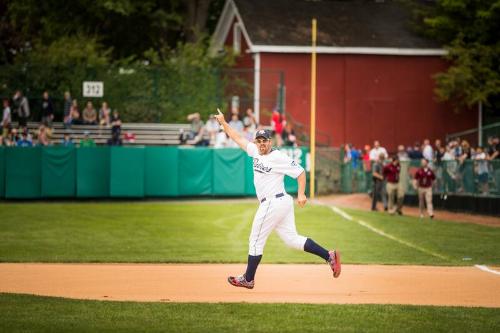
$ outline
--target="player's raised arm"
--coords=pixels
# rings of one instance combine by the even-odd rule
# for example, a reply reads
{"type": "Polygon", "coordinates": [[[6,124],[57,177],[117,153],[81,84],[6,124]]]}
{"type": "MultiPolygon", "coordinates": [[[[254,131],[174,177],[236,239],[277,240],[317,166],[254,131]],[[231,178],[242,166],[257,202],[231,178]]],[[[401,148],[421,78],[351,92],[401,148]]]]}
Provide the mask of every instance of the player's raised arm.
{"type": "Polygon", "coordinates": [[[229,125],[226,121],[222,112],[218,109],[217,108],[218,113],[215,117],[227,135],[233,140],[245,151],[247,150],[247,146],[249,142],[249,141],[244,138],[240,136],[238,132],[229,126],[229,125]]]}

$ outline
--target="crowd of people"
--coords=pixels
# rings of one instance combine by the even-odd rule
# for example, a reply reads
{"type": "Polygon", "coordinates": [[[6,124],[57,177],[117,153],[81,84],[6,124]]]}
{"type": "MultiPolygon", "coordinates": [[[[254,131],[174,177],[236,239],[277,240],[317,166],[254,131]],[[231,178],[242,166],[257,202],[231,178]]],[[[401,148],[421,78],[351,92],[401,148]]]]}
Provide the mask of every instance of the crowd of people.
{"type": "MultiPolygon", "coordinates": [[[[22,147],[41,146],[47,146],[57,144],[65,146],[70,146],[75,144],[71,136],[72,132],[72,125],[99,125],[99,129],[110,129],[111,135],[108,141],[109,145],[122,145],[121,132],[121,127],[122,123],[118,111],[111,109],[106,101],[102,102],[100,109],[97,112],[91,100],[87,101],[84,108],[80,110],[78,101],[72,98],[69,91],[64,92],[63,113],[63,122],[65,130],[64,137],[60,142],[53,142],[52,138],[53,132],[53,122],[55,113],[55,109],[53,101],[47,90],[43,92],[39,107],[40,113],[40,122],[38,128],[34,131],[30,131],[27,126],[27,122],[31,115],[30,107],[30,103],[21,90],[17,90],[11,99],[7,98],[3,99],[2,126],[2,134],[0,140],[0,146],[18,146],[22,147]],[[13,126],[13,120],[17,120],[18,124],[17,128],[13,126]]],[[[90,136],[90,132],[85,130],[83,139],[79,141],[80,146],[91,146],[96,144],[90,136]]]]}
{"type": "MultiPolygon", "coordinates": [[[[216,148],[236,148],[237,144],[226,135],[213,115],[210,115],[205,124],[201,118],[200,112],[187,115],[187,119],[190,123],[190,130],[180,129],[179,140],[182,145],[209,146],[216,148]]],[[[265,128],[258,123],[253,110],[249,107],[242,116],[238,108],[233,108],[227,118],[229,126],[234,129],[242,136],[252,142],[256,131],[265,128]]],[[[279,147],[284,146],[297,146],[297,139],[291,123],[287,123],[284,117],[278,110],[274,110],[272,114],[270,126],[273,131],[275,145],[279,147]]]]}
{"type": "Polygon", "coordinates": [[[427,207],[429,216],[433,218],[432,203],[432,191],[447,192],[465,192],[465,182],[474,185],[473,191],[488,195],[490,182],[496,185],[497,191],[500,184],[500,140],[498,136],[492,136],[488,138],[486,147],[472,147],[466,140],[452,139],[445,144],[440,140],[436,140],[432,146],[429,139],[424,140],[422,145],[416,143],[412,146],[406,147],[399,145],[397,151],[393,154],[389,155],[386,149],[380,145],[380,141],[374,141],[373,148],[366,144],[362,151],[349,144],[344,146],[344,162],[357,174],[364,173],[364,180],[371,180],[372,210],[377,210],[377,203],[382,201],[385,210],[394,213],[402,214],[402,208],[404,197],[409,185],[413,186],[419,197],[421,216],[423,216],[423,206],[427,207]],[[450,183],[457,188],[451,188],[450,183]]]}

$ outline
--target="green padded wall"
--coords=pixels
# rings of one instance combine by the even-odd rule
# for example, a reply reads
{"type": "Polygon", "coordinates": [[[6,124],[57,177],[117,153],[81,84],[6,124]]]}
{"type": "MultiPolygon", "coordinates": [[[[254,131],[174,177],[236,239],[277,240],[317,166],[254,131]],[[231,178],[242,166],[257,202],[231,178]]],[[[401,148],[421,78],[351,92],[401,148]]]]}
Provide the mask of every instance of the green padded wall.
{"type": "Polygon", "coordinates": [[[4,147],[0,147],[0,198],[3,198],[5,195],[5,149],[4,147]]]}
{"type": "Polygon", "coordinates": [[[208,148],[179,148],[179,168],[178,173],[179,195],[212,195],[213,164],[212,157],[213,150],[208,148]]]}
{"type": "Polygon", "coordinates": [[[111,147],[110,172],[110,193],[111,197],[144,197],[144,163],[145,159],[144,148],[136,147],[111,147]]]}
{"type": "Polygon", "coordinates": [[[42,149],[39,147],[25,147],[21,148],[17,147],[9,147],[5,149],[5,164],[6,168],[5,175],[5,188],[6,186],[5,195],[6,198],[29,199],[40,198],[41,194],[41,153],[42,149]]]}
{"type": "Polygon", "coordinates": [[[41,197],[74,197],[76,193],[76,151],[74,147],[68,147],[56,146],[54,147],[45,147],[42,151],[42,178],[41,197]]]}
{"type": "Polygon", "coordinates": [[[165,196],[176,196],[179,194],[178,181],[178,166],[179,160],[177,147],[146,147],[145,154],[145,195],[154,197],[165,196]]]}
{"type": "Polygon", "coordinates": [[[245,195],[245,178],[246,174],[245,169],[245,163],[247,162],[246,153],[239,149],[234,148],[232,149],[213,149],[213,169],[214,173],[213,180],[213,194],[218,195],[245,195]]]}
{"type": "Polygon", "coordinates": [[[110,147],[84,147],[77,149],[76,157],[77,163],[77,174],[76,178],[77,194],[78,197],[85,197],[89,198],[94,197],[110,197],[110,147]]]}

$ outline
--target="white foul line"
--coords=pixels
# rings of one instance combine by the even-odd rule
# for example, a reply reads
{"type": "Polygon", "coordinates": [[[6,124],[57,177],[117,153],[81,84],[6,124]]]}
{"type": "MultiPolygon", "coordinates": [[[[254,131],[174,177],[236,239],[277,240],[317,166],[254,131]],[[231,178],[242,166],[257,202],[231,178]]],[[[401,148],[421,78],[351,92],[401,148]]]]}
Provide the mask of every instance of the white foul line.
{"type": "Polygon", "coordinates": [[[498,275],[500,275],[500,272],[489,268],[485,265],[475,265],[473,266],[483,271],[498,275]]]}
{"type": "Polygon", "coordinates": [[[427,254],[441,259],[447,261],[451,259],[445,256],[423,248],[396,237],[392,235],[388,234],[381,230],[376,228],[364,221],[355,219],[351,216],[339,208],[334,206],[329,207],[336,213],[340,215],[344,218],[350,221],[353,221],[377,234],[390,239],[404,245],[422,252],[427,254]]]}

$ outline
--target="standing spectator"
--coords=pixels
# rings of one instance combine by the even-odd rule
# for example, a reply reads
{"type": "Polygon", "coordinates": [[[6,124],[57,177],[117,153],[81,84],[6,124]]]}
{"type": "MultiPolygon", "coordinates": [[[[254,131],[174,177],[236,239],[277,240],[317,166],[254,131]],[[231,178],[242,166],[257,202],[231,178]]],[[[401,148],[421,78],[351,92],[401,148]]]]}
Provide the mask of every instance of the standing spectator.
{"type": "Polygon", "coordinates": [[[415,142],[414,146],[411,149],[408,154],[411,160],[420,160],[425,157],[423,155],[423,154],[421,150],[421,146],[419,142],[415,142]]]}
{"type": "Polygon", "coordinates": [[[88,101],[85,108],[82,113],[83,123],[83,124],[88,125],[96,125],[97,123],[97,113],[91,101],[88,101]]]}
{"type": "Polygon", "coordinates": [[[432,186],[435,179],[435,176],[433,172],[428,166],[428,161],[424,157],[421,161],[421,168],[416,171],[414,182],[414,186],[417,191],[419,200],[419,204],[420,216],[422,219],[424,216],[424,203],[427,207],[427,211],[430,218],[433,219],[434,217],[433,213],[432,192],[432,186]]]}
{"type": "Polygon", "coordinates": [[[27,125],[27,121],[30,115],[30,109],[28,99],[24,96],[20,90],[17,90],[13,96],[14,108],[18,117],[19,127],[24,129],[27,125]]]}
{"type": "Polygon", "coordinates": [[[73,99],[72,104],[70,110],[71,120],[71,124],[79,125],[82,124],[82,121],[79,109],[77,100],[75,99],[73,99]]]}
{"type": "MultiPolygon", "coordinates": [[[[257,122],[252,109],[250,108],[249,107],[246,111],[246,114],[244,118],[243,117],[243,122],[244,126],[249,126],[249,133],[250,131],[253,135],[257,129],[257,122]]],[[[252,140],[250,141],[253,141],[253,137],[252,140]]]]}
{"type": "Polygon", "coordinates": [[[424,139],[423,147],[422,152],[423,158],[427,159],[429,163],[429,164],[431,167],[434,160],[434,152],[432,147],[430,144],[430,140],[428,139],[424,139]]]}
{"type": "Polygon", "coordinates": [[[351,157],[351,161],[353,170],[358,170],[360,163],[361,156],[361,152],[357,149],[351,144],[350,143],[351,157]]]}
{"type": "Polygon", "coordinates": [[[72,101],[71,96],[69,91],[65,91],[64,96],[64,101],[63,118],[64,128],[67,129],[71,127],[72,121],[71,115],[72,101]]]}
{"type": "Polygon", "coordinates": [[[295,132],[293,128],[293,126],[291,122],[288,122],[285,127],[285,128],[282,133],[282,140],[285,146],[295,146],[297,145],[295,132]]]}
{"type": "Polygon", "coordinates": [[[349,144],[345,144],[344,147],[344,156],[343,160],[344,164],[346,164],[350,162],[352,157],[351,154],[351,145],[349,144]]]}
{"type": "Polygon", "coordinates": [[[382,189],[384,183],[383,168],[383,161],[385,160],[385,156],[382,152],[379,156],[378,160],[376,160],[372,167],[373,192],[372,195],[372,205],[371,210],[376,212],[377,208],[377,202],[382,199],[383,192],[382,189]]]}
{"type": "Polygon", "coordinates": [[[41,111],[41,123],[45,126],[50,128],[52,127],[52,123],[54,116],[54,110],[52,100],[49,95],[48,91],[44,91],[42,96],[41,111]]]}
{"type": "Polygon", "coordinates": [[[8,99],[4,99],[3,102],[2,124],[2,137],[7,137],[11,128],[11,122],[12,120],[11,115],[11,111],[8,99]]]}
{"type": "Polygon", "coordinates": [[[488,140],[488,152],[487,150],[488,155],[488,159],[491,160],[499,159],[500,157],[500,141],[498,137],[494,136],[495,137],[489,137],[488,140]]]}
{"type": "Polygon", "coordinates": [[[371,148],[370,145],[366,145],[365,144],[363,153],[361,157],[364,174],[365,186],[367,193],[370,193],[369,188],[370,188],[371,176],[371,167],[370,152],[371,148]]]}
{"type": "Polygon", "coordinates": [[[108,127],[109,128],[111,121],[111,110],[109,107],[107,102],[103,101],[101,107],[99,111],[99,125],[104,127],[108,127]]]}
{"type": "Polygon", "coordinates": [[[398,187],[400,176],[400,166],[399,161],[397,156],[393,156],[390,163],[383,167],[383,175],[387,182],[386,186],[386,190],[388,195],[388,210],[390,214],[399,213],[397,214],[402,215],[402,208],[404,196],[399,193],[399,185],[398,187]],[[396,200],[396,205],[394,204],[396,200]]]}
{"type": "MultiPolygon", "coordinates": [[[[410,160],[406,151],[404,145],[398,145],[398,151],[397,156],[399,161],[400,169],[398,185],[398,196],[399,194],[398,200],[402,200],[399,204],[402,208],[404,201],[404,196],[408,189],[409,177],[410,160]]],[[[402,209],[401,212],[402,215],[402,209]]]]}
{"type": "Polygon", "coordinates": [[[476,154],[474,158],[476,162],[476,172],[478,176],[479,189],[483,195],[489,192],[488,184],[489,176],[489,172],[487,155],[482,147],[477,147],[476,154]]]}
{"type": "Polygon", "coordinates": [[[73,140],[70,135],[71,134],[67,133],[68,132],[64,133],[64,137],[61,142],[61,145],[65,147],[70,147],[74,146],[74,144],[73,140]]]}
{"type": "Polygon", "coordinates": [[[213,114],[211,114],[205,125],[205,129],[209,137],[209,140],[211,144],[215,144],[215,139],[220,128],[220,126],[213,114]]]}
{"type": "Polygon", "coordinates": [[[286,122],[282,114],[276,109],[274,109],[272,114],[271,123],[272,128],[275,135],[276,140],[276,144],[279,148],[283,145],[282,134],[286,122]]]}
{"type": "Polygon", "coordinates": [[[94,140],[90,137],[90,133],[89,131],[85,131],[84,133],[84,137],[80,142],[80,147],[95,147],[96,145],[94,140]]]}
{"type": "Polygon", "coordinates": [[[370,160],[373,161],[378,161],[380,158],[381,153],[384,157],[384,159],[388,159],[388,154],[386,149],[385,148],[380,146],[380,142],[377,140],[374,141],[374,146],[371,150],[369,154],[370,160]]]}

